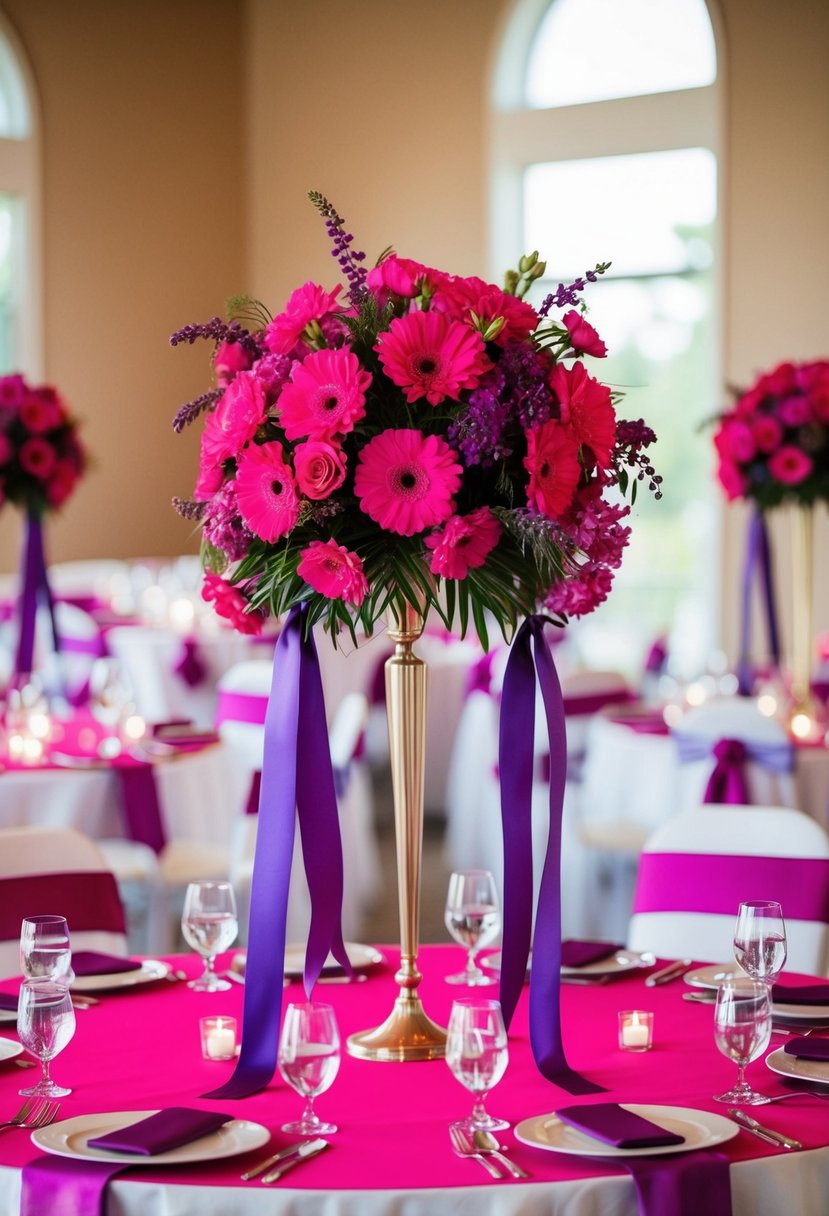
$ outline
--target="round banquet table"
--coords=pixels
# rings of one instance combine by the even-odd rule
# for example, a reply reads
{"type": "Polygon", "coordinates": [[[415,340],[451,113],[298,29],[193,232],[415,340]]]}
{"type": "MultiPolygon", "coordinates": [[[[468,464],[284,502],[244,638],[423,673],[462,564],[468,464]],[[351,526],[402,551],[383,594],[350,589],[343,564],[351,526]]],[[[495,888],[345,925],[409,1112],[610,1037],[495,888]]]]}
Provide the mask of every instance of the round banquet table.
{"type": "MultiPolygon", "coordinates": [[[[170,1168],[133,1167],[108,1183],[106,1216],[197,1213],[201,1216],[324,1216],[453,1216],[485,1212],[505,1216],[635,1216],[638,1204],[628,1172],[610,1160],[564,1155],[517,1143],[511,1131],[501,1134],[511,1156],[532,1175],[527,1182],[492,1182],[477,1162],[457,1158],[451,1150],[446,1126],[471,1108],[471,1096],[455,1081],[442,1061],[403,1064],[362,1062],[345,1055],[334,1086],[317,1100],[318,1113],[340,1125],[328,1152],[304,1164],[274,1186],[240,1182],[240,1174],[290,1141],[279,1125],[299,1112],[300,1098],[277,1079],[263,1092],[241,1101],[210,1101],[200,1096],[229,1077],[233,1064],[201,1059],[198,1018],[206,1014],[242,1016],[243,989],[207,995],[165,980],[100,994],[100,1004],[77,1013],[77,1034],[52,1067],[56,1079],[74,1090],[63,1102],[60,1117],[183,1106],[221,1111],[265,1125],[272,1132],[270,1145],[238,1157],[170,1168]]],[[[666,1104],[726,1113],[710,1096],[733,1083],[734,1067],[713,1045],[711,1007],[682,1001],[682,981],[648,989],[641,971],[600,986],[563,986],[562,1005],[565,1042],[571,1064],[609,1089],[599,1100],[666,1104]],[[626,1007],[654,1011],[654,1049],[647,1053],[622,1053],[617,1046],[616,1012],[626,1007]]],[[[802,1153],[777,1149],[742,1131],[719,1148],[729,1157],[734,1216],[819,1216],[829,1187],[829,1119],[824,1101],[810,1097],[759,1109],[760,1120],[804,1142],[802,1153]]],[[[512,1123],[578,1101],[539,1076],[527,1043],[526,989],[510,1033],[510,1061],[505,1077],[488,1098],[488,1108],[512,1123]]],[[[334,1006],[343,1036],[377,1024],[387,1014],[396,991],[392,978],[399,957],[396,949],[383,947],[388,964],[371,970],[367,982],[318,986],[316,997],[334,1006]]],[[[429,946],[421,949],[422,993],[427,1011],[444,1025],[456,990],[442,980],[461,961],[456,946],[429,946]]],[[[39,1155],[26,1132],[14,1129],[0,1135],[0,1210],[10,1216],[18,1210],[22,1166],[39,1155]]],[[[18,1088],[32,1076],[8,1062],[0,1065],[0,1110],[6,1118],[19,1107],[18,1088]]],[[[786,1082],[758,1061],[750,1067],[749,1078],[768,1095],[786,1092],[786,1082]]],[[[193,975],[201,969],[194,956],[170,960],[193,975]]],[[[287,985],[284,1000],[302,1000],[297,982],[287,985]]],[[[0,990],[15,991],[17,980],[3,980],[0,990]]],[[[0,1028],[7,1037],[15,1038],[13,1021],[0,1028]]]]}

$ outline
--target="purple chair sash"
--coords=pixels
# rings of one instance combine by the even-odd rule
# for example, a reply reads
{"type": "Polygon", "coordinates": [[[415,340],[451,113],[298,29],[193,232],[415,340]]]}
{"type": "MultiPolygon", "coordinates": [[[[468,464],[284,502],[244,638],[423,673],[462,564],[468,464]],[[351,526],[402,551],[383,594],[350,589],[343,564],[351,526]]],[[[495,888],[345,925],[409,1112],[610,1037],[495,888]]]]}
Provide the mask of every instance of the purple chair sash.
{"type": "Polygon", "coordinates": [[[160,853],[166,844],[166,836],[163,824],[154,769],[152,764],[121,755],[114,761],[113,770],[119,783],[122,809],[129,838],[137,842],[149,845],[156,853],[160,853]]]}
{"type": "Polygon", "coordinates": [[[21,920],[26,916],[48,912],[65,917],[72,931],[104,931],[125,934],[125,917],[114,876],[108,871],[78,871],[12,876],[0,879],[0,940],[9,941],[19,937],[21,920]]]}
{"type": "Polygon", "coordinates": [[[641,855],[633,913],[673,911],[734,915],[741,901],[753,898],[773,899],[780,903],[787,918],[829,924],[829,859],[732,855],[723,854],[646,852],[641,855]]]}
{"type": "Polygon", "coordinates": [[[233,721],[261,725],[265,723],[268,704],[268,697],[258,694],[219,690],[218,701],[215,722],[217,726],[226,721],[233,721]]]}
{"type": "Polygon", "coordinates": [[[44,1154],[23,1165],[19,1216],[104,1216],[106,1209],[106,1188],[109,1181],[118,1174],[130,1168],[126,1163],[68,1159],[44,1154]]]}
{"type": "Polygon", "coordinates": [[[637,699],[635,694],[628,689],[617,688],[612,690],[600,691],[588,694],[565,695],[563,699],[565,715],[574,717],[596,714],[604,708],[611,705],[629,704],[637,699]]]}
{"type": "Polygon", "coordinates": [[[299,825],[312,909],[304,972],[305,990],[310,994],[330,951],[350,974],[340,923],[343,885],[342,847],[319,664],[305,604],[292,609],[279,638],[274,663],[272,688],[267,710],[257,838],[252,884],[241,1053],[231,1080],[205,1097],[222,1099],[246,1097],[268,1085],[275,1071],[282,998],[288,895],[296,820],[299,825]]]}
{"type": "Polygon", "coordinates": [[[771,659],[777,669],[780,665],[780,642],[772,577],[769,536],[764,513],[758,509],[753,514],[749,523],[748,538],[742,578],[739,656],[737,666],[739,693],[746,696],[751,695],[755,674],[751,660],[751,599],[752,587],[759,575],[762,604],[767,631],[771,659]]]}
{"type": "Polygon", "coordinates": [[[701,736],[674,730],[673,735],[681,763],[693,762],[713,756],[716,764],[709,778],[703,798],[704,803],[724,803],[734,805],[745,805],[751,803],[746,764],[752,762],[772,773],[782,775],[794,770],[794,746],[788,742],[764,743],[725,738],[714,742],[701,736]]]}
{"type": "Polygon", "coordinates": [[[567,1062],[562,1042],[560,1004],[561,936],[560,878],[562,809],[567,761],[563,699],[552,655],[544,635],[544,620],[538,616],[528,618],[518,631],[507,662],[502,690],[499,736],[499,764],[504,852],[504,905],[500,997],[506,1023],[510,1023],[525,980],[532,932],[532,877],[533,867],[532,828],[533,742],[537,675],[545,709],[551,760],[549,804],[550,827],[537,904],[535,928],[536,945],[530,977],[530,1036],[534,1057],[543,1076],[576,1095],[604,1090],[573,1070],[567,1062]]]}
{"type": "Polygon", "coordinates": [[[198,643],[194,638],[188,638],[183,641],[180,654],[173,666],[173,671],[191,688],[197,687],[207,679],[208,669],[200,654],[198,643]]]}

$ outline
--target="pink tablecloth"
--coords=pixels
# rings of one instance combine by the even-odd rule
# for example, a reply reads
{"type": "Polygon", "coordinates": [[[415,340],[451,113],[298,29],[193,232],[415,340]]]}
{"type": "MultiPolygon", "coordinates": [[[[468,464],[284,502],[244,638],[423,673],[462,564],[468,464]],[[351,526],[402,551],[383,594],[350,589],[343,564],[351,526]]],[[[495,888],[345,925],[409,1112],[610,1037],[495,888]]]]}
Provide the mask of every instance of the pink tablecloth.
{"type": "MultiPolygon", "coordinates": [[[[331,1150],[293,1172],[290,1185],[298,1189],[413,1190],[491,1185],[478,1163],[457,1159],[450,1150],[447,1124],[471,1109],[470,1095],[455,1081],[444,1063],[374,1064],[344,1056],[339,1077],[317,1103],[320,1115],[339,1124],[331,1150]]],[[[105,1111],[151,1109],[173,1105],[217,1108],[199,1096],[229,1074],[232,1064],[205,1061],[200,1057],[198,1018],[206,1014],[242,1015],[242,987],[214,995],[192,992],[182,983],[160,983],[101,996],[100,1006],[77,1013],[77,1034],[52,1068],[56,1079],[74,1088],[62,1104],[62,1117],[105,1111]]],[[[733,1083],[736,1068],[713,1045],[711,1007],[682,1001],[686,986],[679,981],[653,989],[644,988],[644,973],[597,987],[566,986],[562,994],[566,1048],[573,1065],[610,1089],[597,1099],[668,1104],[726,1113],[711,1097],[733,1083]],[[617,1046],[616,1012],[626,1007],[654,1010],[655,1048],[647,1054],[621,1053],[617,1046]]],[[[574,1100],[540,1077],[529,1055],[525,998],[519,1006],[510,1039],[510,1063],[505,1077],[489,1097],[488,1107],[511,1122],[552,1111],[574,1100]]],[[[396,990],[391,979],[398,952],[385,950],[390,966],[379,970],[364,984],[319,986],[316,996],[335,1006],[343,1035],[378,1024],[389,1010],[396,990]]],[[[509,1131],[502,1138],[536,1183],[612,1175],[624,1172],[606,1162],[556,1154],[520,1145],[509,1131]]],[[[829,1108],[818,1098],[761,1108],[759,1114],[770,1124],[813,1148],[829,1144],[829,1108]]],[[[265,1151],[173,1170],[135,1169],[128,1176],[137,1186],[153,1180],[207,1187],[240,1187],[239,1174],[265,1151]]],[[[225,1107],[272,1130],[272,1151],[288,1142],[279,1124],[298,1113],[300,1098],[277,1079],[266,1092],[225,1107]]],[[[420,960],[425,977],[421,990],[428,1013],[444,1025],[457,989],[446,986],[442,977],[461,962],[457,947],[423,947],[420,960]]],[[[36,1154],[25,1132],[11,1131],[0,1136],[0,1165],[21,1166],[36,1154]]],[[[784,1153],[742,1131],[723,1147],[732,1162],[784,1153]]],[[[0,1112],[12,1113],[20,1106],[17,1091],[28,1075],[9,1063],[0,1065],[0,1112]]],[[[768,1094],[786,1092],[784,1081],[758,1061],[749,1068],[749,1079],[768,1094]]],[[[286,988],[286,999],[302,1000],[299,983],[286,988]]],[[[194,975],[196,959],[175,960],[194,975]]],[[[13,1023],[0,1031],[14,1038],[13,1023]]],[[[4,980],[1,990],[12,990],[15,984],[4,980]]],[[[783,1036],[774,1036],[773,1047],[782,1046],[783,1036]]]]}

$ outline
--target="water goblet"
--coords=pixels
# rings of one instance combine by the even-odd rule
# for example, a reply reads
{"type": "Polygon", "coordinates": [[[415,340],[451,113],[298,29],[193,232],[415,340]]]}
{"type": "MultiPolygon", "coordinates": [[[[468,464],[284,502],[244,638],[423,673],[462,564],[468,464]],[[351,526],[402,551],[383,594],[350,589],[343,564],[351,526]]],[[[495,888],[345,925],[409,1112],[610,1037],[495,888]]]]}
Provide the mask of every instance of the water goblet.
{"type": "Polygon", "coordinates": [[[22,1045],[41,1062],[41,1077],[35,1085],[19,1090],[20,1094],[26,1096],[52,1098],[65,1096],[71,1093],[71,1089],[57,1085],[50,1076],[50,1061],[69,1043],[75,1032],[75,1013],[66,984],[44,979],[25,979],[21,985],[18,1002],[17,1031],[22,1045]]]}
{"type": "Polygon", "coordinates": [[[228,990],[231,986],[229,982],[217,976],[215,970],[215,956],[229,948],[237,936],[238,926],[235,896],[230,883],[223,881],[202,881],[189,884],[186,891],[181,925],[183,935],[188,944],[205,959],[205,968],[201,977],[188,982],[188,987],[198,990],[211,992],[228,990]]]}
{"type": "Polygon", "coordinates": [[[445,977],[447,983],[471,986],[483,986],[495,983],[495,978],[484,973],[474,961],[478,951],[494,941],[500,929],[500,918],[494,876],[486,870],[452,872],[450,877],[444,916],[445,924],[452,937],[468,951],[465,971],[445,977]]]}
{"type": "Polygon", "coordinates": [[[474,1095],[473,1110],[468,1117],[453,1124],[466,1132],[503,1130],[510,1126],[507,1122],[488,1113],[485,1107],[485,1096],[503,1077],[508,1061],[507,1035],[499,1002],[489,999],[471,997],[453,1001],[447,1032],[445,1056],[448,1067],[459,1082],[474,1095]]]}
{"type": "Polygon", "coordinates": [[[770,988],[783,967],[787,956],[787,944],[785,924],[780,903],[772,901],[745,901],[740,904],[733,942],[735,958],[744,971],[754,979],[766,983],[770,988]]]}
{"type": "Polygon", "coordinates": [[[734,976],[719,985],[714,1012],[714,1037],[718,1049],[738,1065],[738,1077],[735,1086],[726,1093],[714,1096],[716,1101],[731,1104],[752,1105],[765,1102],[764,1096],[754,1091],[745,1079],[745,1070],[748,1064],[762,1054],[770,1042],[772,1023],[771,1005],[767,983],[746,977],[734,976]]]}
{"type": "Polygon", "coordinates": [[[68,985],[74,980],[71,964],[71,944],[68,923],[62,915],[38,915],[24,918],[21,924],[20,951],[20,967],[25,978],[32,979],[49,979],[68,985]]]}
{"type": "Polygon", "coordinates": [[[339,1069],[341,1054],[340,1038],[333,1007],[316,1001],[302,1004],[289,1004],[285,1012],[278,1050],[278,1067],[283,1078],[295,1091],[305,1099],[306,1105],[299,1120],[288,1122],[281,1127],[283,1131],[305,1137],[331,1134],[337,1131],[337,1125],[320,1120],[313,1107],[314,1098],[331,1086],[339,1069]]]}

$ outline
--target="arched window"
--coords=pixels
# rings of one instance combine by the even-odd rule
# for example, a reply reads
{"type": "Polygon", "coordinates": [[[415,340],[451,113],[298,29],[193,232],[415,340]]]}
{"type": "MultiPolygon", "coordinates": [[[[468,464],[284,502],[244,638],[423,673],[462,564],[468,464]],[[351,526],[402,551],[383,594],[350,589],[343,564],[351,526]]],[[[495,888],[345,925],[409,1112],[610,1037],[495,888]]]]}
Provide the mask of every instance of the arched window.
{"type": "Polygon", "coordinates": [[[655,503],[645,491],[637,497],[633,536],[610,601],[575,630],[586,659],[599,666],[634,665],[656,635],[671,630],[673,653],[689,671],[704,662],[717,636],[718,509],[711,470],[710,437],[698,429],[721,406],[718,226],[721,90],[712,20],[703,0],[517,0],[502,33],[494,76],[491,115],[491,257],[499,270],[535,248],[546,258],[548,279],[538,285],[539,294],[576,279],[599,262],[613,262],[609,272],[583,293],[591,319],[609,347],[609,357],[590,370],[625,392],[621,416],[646,419],[659,435],[652,459],[664,477],[664,499],[655,503]]]}
{"type": "Polygon", "coordinates": [[[40,196],[37,148],[37,127],[33,92],[25,59],[13,31],[0,14],[0,374],[20,370],[34,376],[41,374],[40,326],[37,322],[39,307],[39,268],[38,245],[40,196]]]}

